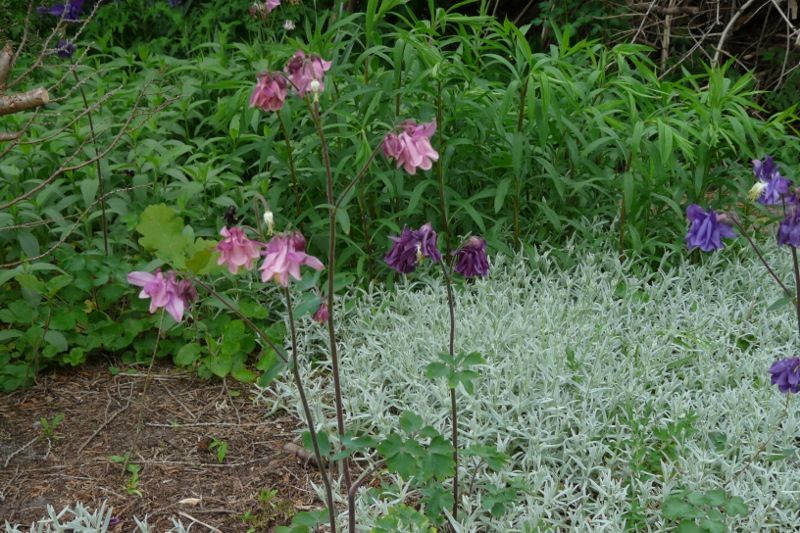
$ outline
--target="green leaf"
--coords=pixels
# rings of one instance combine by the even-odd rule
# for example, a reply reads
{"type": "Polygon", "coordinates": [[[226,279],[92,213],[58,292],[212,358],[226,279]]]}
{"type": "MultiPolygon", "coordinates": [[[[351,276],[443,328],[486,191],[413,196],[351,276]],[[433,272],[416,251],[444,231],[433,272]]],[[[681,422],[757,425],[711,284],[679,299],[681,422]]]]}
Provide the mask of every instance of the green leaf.
{"type": "Polygon", "coordinates": [[[238,303],[239,311],[245,316],[249,318],[262,319],[266,319],[268,315],[267,308],[261,304],[250,300],[243,300],[238,303]]]}
{"type": "Polygon", "coordinates": [[[190,241],[183,232],[184,224],[182,220],[173,209],[164,204],[149,205],[140,216],[140,221],[136,228],[141,236],[138,242],[147,250],[155,253],[158,257],[166,262],[174,263],[178,267],[184,266],[184,253],[190,241]]]}
{"type": "Polygon", "coordinates": [[[217,242],[204,239],[197,239],[189,248],[186,266],[190,271],[197,275],[203,275],[211,273],[219,269],[217,262],[218,258],[218,253],[216,250],[217,242]]]}
{"type": "Polygon", "coordinates": [[[321,301],[320,296],[314,292],[307,292],[301,296],[300,301],[295,305],[294,310],[295,318],[297,318],[314,313],[319,308],[321,301]]]}
{"type": "Polygon", "coordinates": [[[737,496],[733,496],[726,502],[724,507],[725,511],[728,515],[733,515],[746,516],[749,511],[748,507],[745,502],[742,498],[737,496]]]}
{"type": "Polygon", "coordinates": [[[724,490],[718,489],[706,491],[705,495],[707,503],[712,506],[723,506],[727,499],[727,494],[724,490]]]}
{"type": "Polygon", "coordinates": [[[768,306],[767,311],[772,312],[780,309],[793,302],[789,297],[783,296],[768,306]]]}
{"type": "Polygon", "coordinates": [[[183,345],[173,357],[174,363],[179,366],[189,366],[194,364],[198,359],[203,348],[198,344],[193,342],[183,345]]]}
{"type": "Polygon", "coordinates": [[[92,205],[97,194],[99,184],[99,180],[95,178],[96,179],[87,179],[80,182],[80,188],[84,203],[87,208],[92,205]]]}
{"type": "Polygon", "coordinates": [[[73,276],[66,274],[62,274],[53,277],[47,281],[48,296],[52,297],[55,296],[60,290],[70,285],[74,280],[73,276]]]}
{"type": "Polygon", "coordinates": [[[422,417],[410,411],[404,411],[400,416],[399,422],[401,429],[405,432],[410,434],[415,432],[419,430],[423,425],[423,421],[422,417]]]}
{"type": "Polygon", "coordinates": [[[68,348],[68,343],[66,338],[61,332],[54,330],[48,330],[44,336],[45,341],[52,346],[59,352],[65,352],[68,348]]]}
{"type": "Polygon", "coordinates": [[[203,363],[207,369],[220,378],[226,377],[230,372],[233,366],[233,362],[234,362],[232,353],[220,353],[220,354],[207,357],[203,359],[203,363]]]}
{"type": "Polygon", "coordinates": [[[664,517],[671,520],[675,520],[691,516],[695,508],[679,497],[673,496],[668,496],[665,500],[661,510],[664,517]]]}
{"type": "Polygon", "coordinates": [[[676,529],[676,533],[706,533],[704,529],[697,525],[696,525],[694,521],[685,520],[681,521],[676,529]]]}
{"type": "Polygon", "coordinates": [[[231,376],[238,381],[244,383],[251,383],[255,381],[257,376],[253,371],[242,365],[235,365],[231,372],[231,376]]]}
{"type": "Polygon", "coordinates": [[[724,523],[717,520],[713,520],[709,518],[706,518],[701,520],[699,524],[703,529],[709,533],[726,533],[728,530],[724,523]]]}
{"type": "Polygon", "coordinates": [[[270,350],[263,355],[259,360],[257,366],[258,369],[264,371],[257,381],[258,385],[262,387],[266,387],[271,384],[282,371],[285,366],[282,360],[280,360],[274,351],[270,350]]]}
{"type": "Polygon", "coordinates": [[[71,366],[76,367],[82,364],[86,361],[86,353],[84,349],[79,347],[74,347],[76,348],[72,348],[67,356],[63,358],[63,361],[71,366]]]}
{"type": "Polygon", "coordinates": [[[468,367],[476,365],[485,364],[486,362],[485,360],[479,352],[472,352],[462,356],[460,363],[463,367],[468,367]]]}
{"type": "Polygon", "coordinates": [[[435,379],[445,377],[449,377],[451,372],[449,367],[443,363],[434,362],[427,365],[426,370],[426,376],[430,379],[435,379]]]}
{"type": "Polygon", "coordinates": [[[498,184],[494,199],[494,212],[499,213],[503,207],[505,203],[505,199],[508,193],[510,186],[513,181],[511,178],[503,178],[498,184]]]}
{"type": "MultiPolygon", "coordinates": [[[[330,439],[328,435],[325,431],[318,431],[316,434],[317,441],[320,451],[321,456],[326,457],[330,455],[332,449],[330,439]]],[[[311,437],[311,433],[308,431],[304,431],[302,435],[304,446],[309,452],[314,453],[313,443],[311,437]]]]}
{"type": "Polygon", "coordinates": [[[47,292],[45,283],[32,274],[25,273],[23,274],[18,274],[15,279],[21,287],[38,293],[39,294],[46,294],[47,292]]]}

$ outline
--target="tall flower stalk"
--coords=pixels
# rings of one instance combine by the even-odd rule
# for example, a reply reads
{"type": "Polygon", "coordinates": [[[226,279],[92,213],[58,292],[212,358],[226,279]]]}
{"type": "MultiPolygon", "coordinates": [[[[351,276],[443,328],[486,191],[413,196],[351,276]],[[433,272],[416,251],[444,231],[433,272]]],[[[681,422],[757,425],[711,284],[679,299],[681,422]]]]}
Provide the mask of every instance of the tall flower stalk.
{"type": "MultiPolygon", "coordinates": [[[[454,500],[453,504],[452,513],[454,520],[457,519],[458,512],[459,490],[459,482],[458,467],[459,463],[458,432],[458,417],[456,391],[454,386],[450,386],[449,389],[452,427],[451,428],[451,442],[453,449],[454,472],[453,479],[453,496],[454,500]]],[[[449,352],[450,360],[454,362],[455,356],[455,306],[450,269],[446,266],[445,261],[440,261],[443,278],[445,282],[449,315],[449,352]]],[[[454,363],[451,363],[451,372],[455,372],[455,368],[454,363]]]]}
{"type": "Polygon", "coordinates": [[[322,458],[313,417],[306,397],[304,385],[300,374],[297,349],[297,340],[291,295],[288,287],[283,288],[290,330],[292,351],[291,356],[291,369],[301,402],[309,431],[315,458],[322,476],[325,489],[328,511],[331,532],[336,533],[336,519],[335,506],[332,487],[327,468],[322,458]]]}
{"type": "MultiPolygon", "coordinates": [[[[320,139],[323,162],[326,174],[326,197],[328,205],[329,222],[328,243],[327,299],[328,313],[327,325],[329,340],[329,349],[332,368],[337,429],[340,439],[345,435],[344,411],[341,390],[341,383],[335,329],[334,286],[336,239],[336,214],[337,208],[334,196],[334,188],[332,168],[330,162],[329,149],[320,118],[318,101],[314,101],[311,108],[312,119],[315,125],[320,139]]],[[[352,483],[348,458],[344,458],[342,462],[342,469],[346,491],[349,493],[352,483]]],[[[351,531],[355,531],[355,509],[349,505],[349,526],[351,531]]]]}

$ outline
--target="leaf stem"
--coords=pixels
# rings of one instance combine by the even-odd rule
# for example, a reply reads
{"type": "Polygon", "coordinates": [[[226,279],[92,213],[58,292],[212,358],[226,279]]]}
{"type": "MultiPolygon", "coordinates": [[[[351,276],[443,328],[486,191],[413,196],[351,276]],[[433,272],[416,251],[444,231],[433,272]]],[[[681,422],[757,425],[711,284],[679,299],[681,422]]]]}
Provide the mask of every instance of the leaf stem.
{"type": "Polygon", "coordinates": [[[750,246],[754,251],[759,259],[773,279],[775,280],[782,289],[787,297],[792,301],[796,300],[795,296],[780,279],[768,263],[760,250],[746,232],[743,226],[736,215],[732,214],[730,218],[741,234],[747,241],[750,246]]]}

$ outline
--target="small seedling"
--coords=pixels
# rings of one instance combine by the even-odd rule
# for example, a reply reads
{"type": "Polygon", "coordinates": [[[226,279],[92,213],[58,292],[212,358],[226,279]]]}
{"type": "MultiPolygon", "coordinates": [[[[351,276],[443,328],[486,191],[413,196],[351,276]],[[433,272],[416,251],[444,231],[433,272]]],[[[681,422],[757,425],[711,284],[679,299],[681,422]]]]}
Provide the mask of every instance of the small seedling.
{"type": "Polygon", "coordinates": [[[216,454],[218,463],[223,463],[227,454],[228,446],[227,441],[214,438],[209,446],[209,450],[216,450],[216,454]]]}
{"type": "Polygon", "coordinates": [[[50,420],[44,417],[39,418],[39,422],[40,428],[43,435],[47,439],[52,439],[56,438],[55,432],[59,425],[63,422],[64,418],[64,413],[58,413],[50,420]]]}
{"type": "Polygon", "coordinates": [[[125,472],[127,476],[125,487],[127,493],[133,495],[141,497],[143,496],[139,486],[141,466],[133,463],[128,462],[129,454],[123,455],[113,455],[109,457],[109,460],[114,463],[125,465],[125,472]]]}

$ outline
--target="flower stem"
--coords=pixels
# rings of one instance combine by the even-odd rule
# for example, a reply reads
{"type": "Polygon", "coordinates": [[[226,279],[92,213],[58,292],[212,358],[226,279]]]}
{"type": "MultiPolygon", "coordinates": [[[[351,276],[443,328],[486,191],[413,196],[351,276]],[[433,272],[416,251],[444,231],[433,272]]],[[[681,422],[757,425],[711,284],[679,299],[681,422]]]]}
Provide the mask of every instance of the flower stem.
{"type": "MultiPolygon", "coordinates": [[[[798,256],[796,247],[791,246],[792,257],[793,261],[793,266],[795,282],[795,290],[797,295],[800,295],[800,266],[798,263],[798,256]]],[[[796,315],[797,315],[798,332],[800,335],[800,297],[796,297],[795,300],[796,315]]]]}
{"type": "MultiPolygon", "coordinates": [[[[329,233],[327,291],[328,318],[327,323],[335,398],[335,407],[338,433],[340,438],[345,435],[344,415],[335,331],[334,283],[336,242],[336,215],[338,206],[334,198],[332,169],[330,164],[329,149],[323,130],[319,109],[319,104],[315,101],[311,109],[311,115],[319,136],[321,144],[322,157],[326,173],[326,194],[329,216],[329,233]]],[[[352,483],[349,465],[349,458],[345,457],[341,462],[346,492],[349,493],[352,483]]],[[[355,532],[356,523],[354,506],[348,505],[348,527],[350,532],[355,532]]]]}
{"type": "Polygon", "coordinates": [[[436,100],[437,127],[440,132],[440,151],[440,156],[436,163],[436,168],[439,185],[439,192],[440,208],[442,220],[442,226],[445,236],[445,248],[450,251],[450,231],[448,221],[446,195],[444,173],[443,159],[444,155],[441,149],[444,145],[442,132],[444,117],[444,113],[442,95],[442,85],[440,80],[438,86],[436,100]]]}
{"type": "Polygon", "coordinates": [[[312,414],[305,393],[305,391],[299,369],[297,349],[296,330],[292,307],[292,302],[290,293],[288,287],[283,289],[286,300],[286,305],[290,328],[292,352],[292,362],[291,367],[297,389],[300,397],[310,436],[315,457],[322,476],[325,489],[328,509],[330,528],[332,533],[336,533],[336,517],[333,496],[333,492],[327,470],[321,454],[312,414]]]}
{"type": "MultiPolygon", "coordinates": [[[[458,464],[459,460],[458,447],[458,425],[457,412],[456,391],[454,387],[450,387],[451,418],[452,418],[451,440],[453,448],[454,474],[453,483],[453,496],[454,500],[452,512],[453,518],[457,520],[458,509],[459,489],[458,464]]],[[[455,336],[455,305],[450,274],[443,258],[441,265],[447,291],[447,297],[450,321],[449,342],[449,355],[452,360],[455,356],[454,346],[455,336]]],[[[451,370],[455,370],[451,365],[451,370]]]]}
{"type": "MultiPolygon", "coordinates": [[[[782,425],[778,423],[764,442],[761,443],[754,454],[742,467],[739,471],[734,474],[728,482],[730,484],[741,474],[745,471],[748,466],[757,460],[760,455],[766,448],[772,440],[782,425]]],[[[785,419],[788,414],[789,400],[790,402],[792,394],[787,394],[783,412],[779,419],[781,420],[785,419]]]]}
{"type": "Polygon", "coordinates": [[[770,266],[757,246],[745,231],[745,229],[739,220],[737,216],[733,215],[730,218],[741,234],[747,241],[769,273],[782,289],[787,297],[792,301],[796,300],[795,296],[780,279],[770,266]]]}
{"type": "Polygon", "coordinates": [[[298,182],[294,161],[293,150],[291,144],[290,137],[284,121],[280,113],[277,113],[279,122],[285,141],[287,152],[287,157],[292,185],[293,193],[295,197],[296,216],[299,220],[302,212],[298,182]]]}

